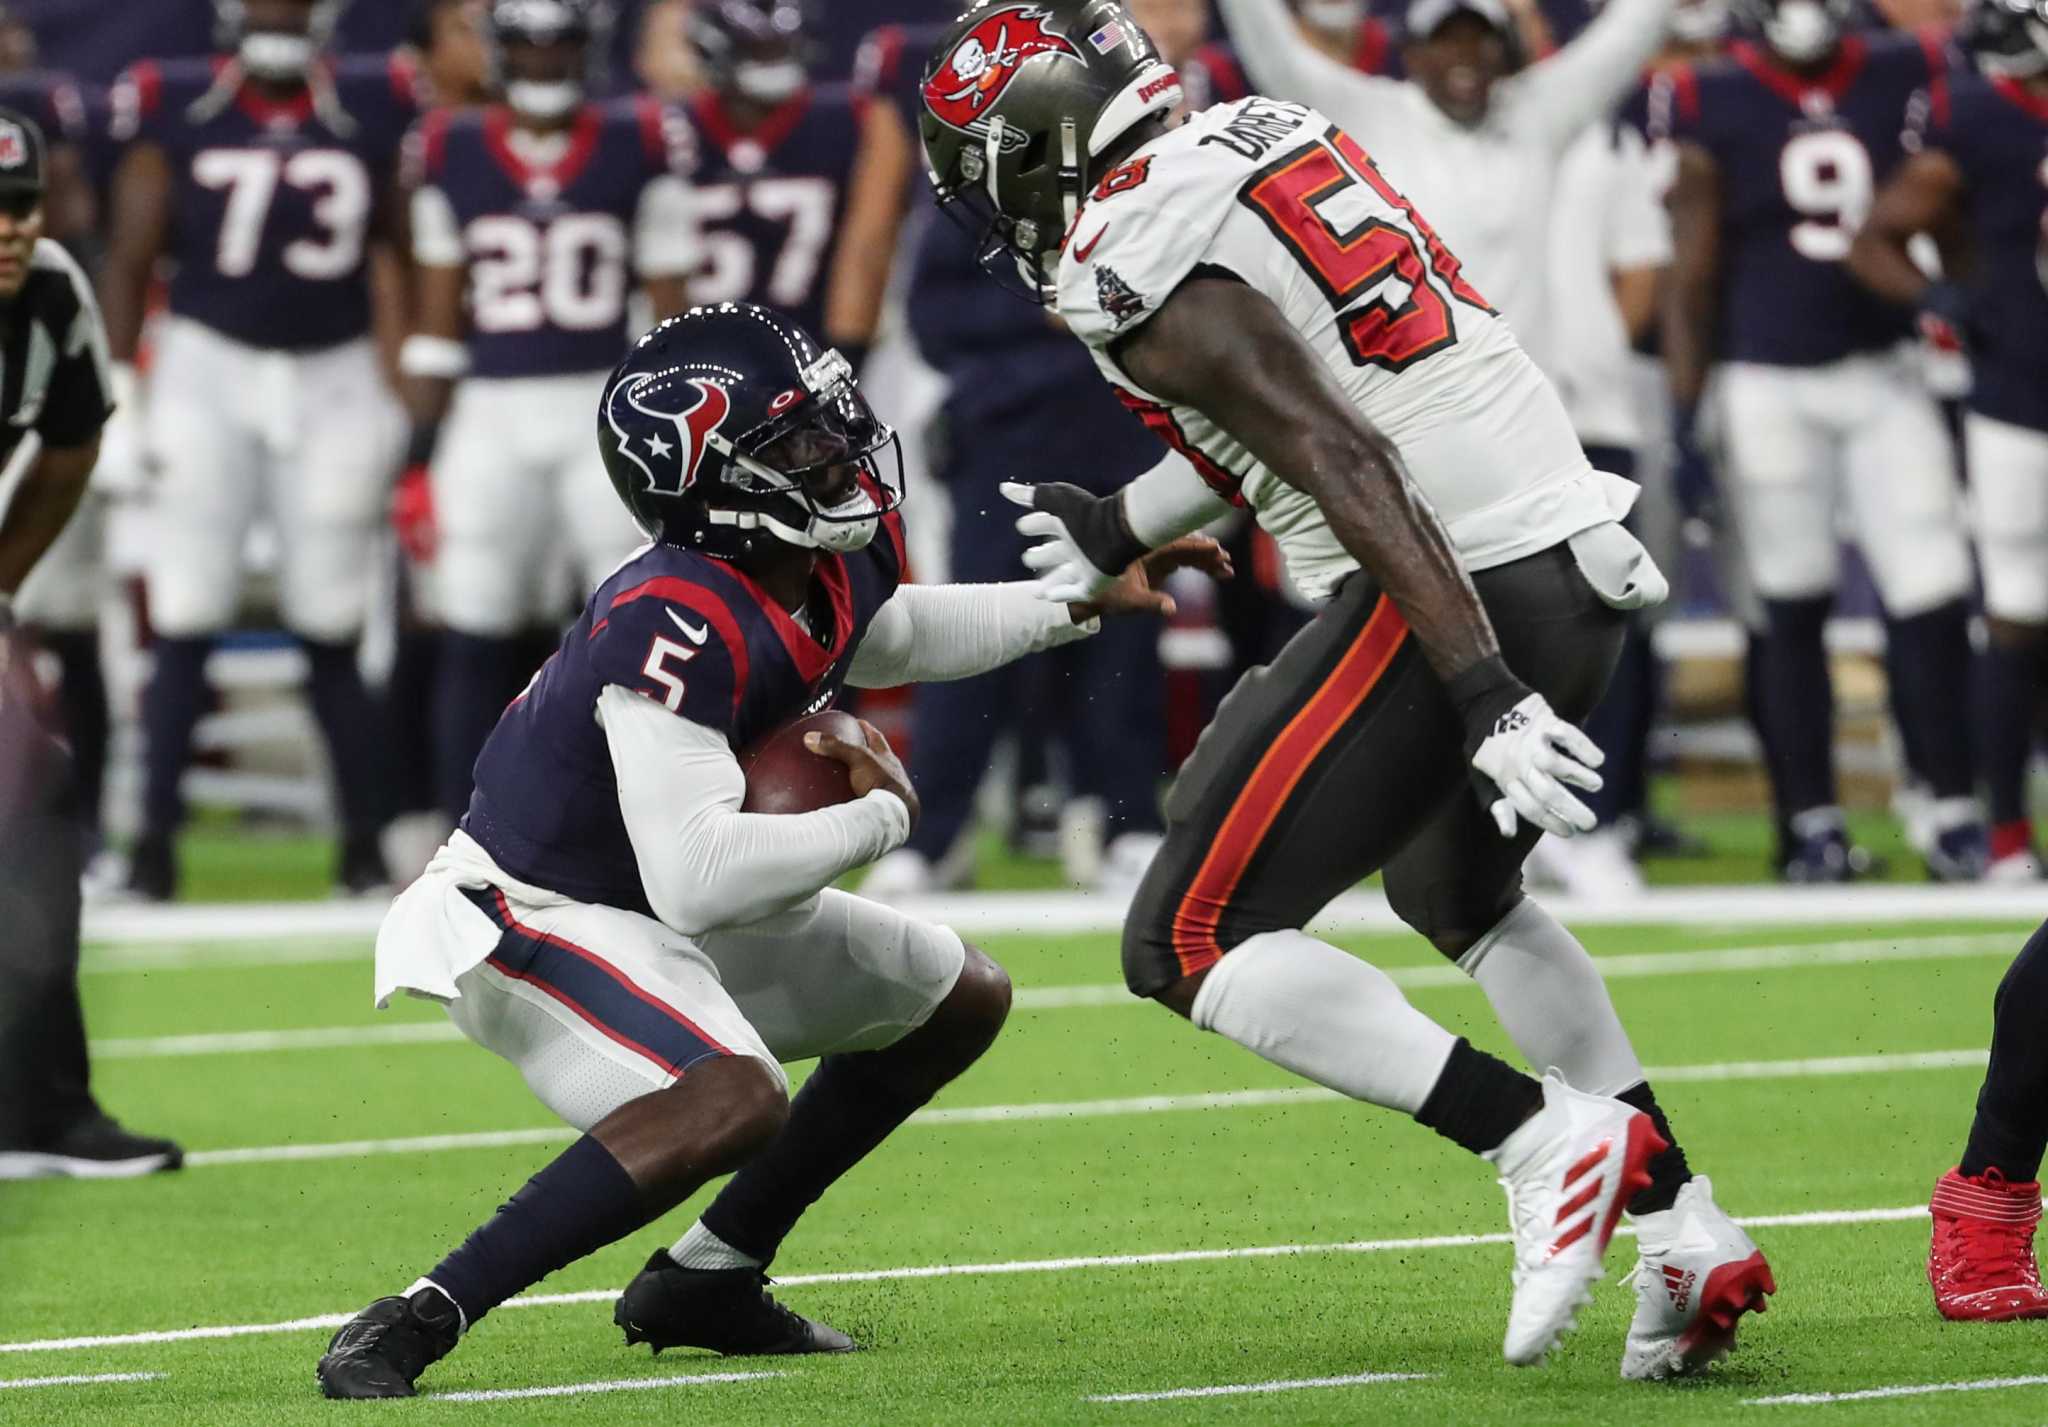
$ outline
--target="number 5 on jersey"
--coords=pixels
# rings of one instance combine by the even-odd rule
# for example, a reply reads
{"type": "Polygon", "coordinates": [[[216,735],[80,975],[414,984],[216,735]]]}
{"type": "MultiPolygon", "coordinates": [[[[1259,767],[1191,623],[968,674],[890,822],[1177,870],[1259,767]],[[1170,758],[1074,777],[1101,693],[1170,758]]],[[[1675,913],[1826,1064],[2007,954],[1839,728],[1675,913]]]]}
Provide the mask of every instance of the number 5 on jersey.
{"type": "Polygon", "coordinates": [[[1489,313],[1492,309],[1461,274],[1460,264],[1411,204],[1388,184],[1361,147],[1334,126],[1324,137],[1280,157],[1244,188],[1240,197],[1301,264],[1339,314],[1347,313],[1342,338],[1355,363],[1397,372],[1457,341],[1449,299],[1430,282],[1432,272],[1454,298],[1489,313]]]}
{"type": "Polygon", "coordinates": [[[651,697],[659,697],[670,712],[679,712],[682,706],[686,690],[685,680],[670,668],[670,664],[681,665],[696,657],[698,650],[662,636],[655,636],[652,641],[642,671],[661,691],[644,690],[651,697]]]}

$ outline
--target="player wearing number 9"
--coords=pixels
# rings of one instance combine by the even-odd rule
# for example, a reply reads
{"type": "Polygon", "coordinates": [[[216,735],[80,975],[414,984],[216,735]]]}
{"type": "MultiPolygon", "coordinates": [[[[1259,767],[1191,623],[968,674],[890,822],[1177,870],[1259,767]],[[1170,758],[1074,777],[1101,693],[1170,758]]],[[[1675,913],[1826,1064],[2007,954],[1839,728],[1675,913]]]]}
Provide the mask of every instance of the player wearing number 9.
{"type": "Polygon", "coordinates": [[[683,306],[682,278],[695,258],[680,167],[687,136],[679,120],[645,97],[604,104],[589,101],[587,77],[601,55],[597,9],[587,0],[498,0],[487,13],[495,104],[429,116],[409,147],[417,308],[401,362],[415,430],[424,434],[446,419],[437,444],[416,440],[415,459],[430,457],[434,527],[425,580],[443,633],[434,714],[437,797],[448,817],[459,817],[469,798],[471,767],[501,708],[523,679],[515,639],[532,623],[545,620],[560,551],[572,558],[581,594],[639,544],[638,532],[608,492],[603,468],[587,440],[589,408],[628,341],[627,304],[637,283],[662,317],[683,306]]]}
{"type": "Polygon", "coordinates": [[[1838,578],[1838,508],[1843,508],[1886,608],[1894,706],[1915,770],[1935,794],[1938,837],[1925,851],[1937,877],[1973,878],[1984,866],[1984,835],[1973,801],[1965,691],[1969,684],[1965,601],[1972,577],[1952,442],[1908,350],[1911,316],[1860,287],[1843,264],[1878,183],[1897,165],[1914,104],[1947,105],[1946,55],[1935,39],[1899,33],[1845,34],[1838,0],[1752,0],[1746,17],[1753,37],[1733,44],[1726,60],[1661,75],[1652,98],[1653,127],[1677,143],[1679,175],[1671,197],[1676,255],[1667,355],[1676,404],[1689,424],[1710,368],[1716,368],[1731,511],[1770,625],[1757,704],[1774,756],[1774,789],[1781,821],[1793,833],[1783,870],[1794,880],[1845,880],[1852,872],[1832,775],[1831,704],[1821,631],[1838,578]]]}
{"type": "Polygon", "coordinates": [[[376,853],[378,746],[354,657],[371,582],[385,488],[404,428],[370,342],[369,253],[397,233],[395,176],[402,137],[418,112],[409,71],[386,59],[328,57],[322,51],[338,6],[327,0],[219,0],[221,57],[137,64],[116,86],[114,132],[127,145],[112,186],[111,242],[101,290],[118,374],[120,413],[107,443],[116,463],[145,467],[153,479],[147,586],[157,662],[144,702],[148,757],[144,836],[134,858],[137,891],[167,897],[175,880],[170,841],[179,817],[178,781],[204,697],[203,664],[209,641],[237,615],[244,538],[259,510],[267,511],[281,540],[280,613],[312,657],[312,701],[334,759],[346,830],[342,881],[363,887],[384,880],[376,853]],[[134,370],[149,283],[161,260],[175,269],[145,401],[137,403],[134,370]]]}

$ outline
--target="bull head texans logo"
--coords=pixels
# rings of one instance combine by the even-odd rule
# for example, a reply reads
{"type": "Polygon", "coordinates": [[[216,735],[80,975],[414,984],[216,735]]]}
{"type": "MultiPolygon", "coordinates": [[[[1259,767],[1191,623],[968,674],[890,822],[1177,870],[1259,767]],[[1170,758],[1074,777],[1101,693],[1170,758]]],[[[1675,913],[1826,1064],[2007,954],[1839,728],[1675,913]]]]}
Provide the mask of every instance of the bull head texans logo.
{"type": "MultiPolygon", "coordinates": [[[[1012,5],[987,14],[956,44],[948,58],[929,75],[921,92],[925,109],[941,122],[963,132],[984,132],[989,109],[1029,59],[1042,54],[1065,54],[1082,59],[1081,51],[1069,39],[1045,28],[1051,12],[1034,6],[1012,5]]],[[[1018,145],[1026,140],[1021,132],[1016,135],[1018,145]]]]}
{"type": "Polygon", "coordinates": [[[731,399],[723,383],[702,377],[688,377],[670,371],[644,374],[618,383],[606,399],[605,418],[616,440],[619,453],[645,474],[647,491],[679,497],[693,485],[711,440],[731,412],[731,399]]]}

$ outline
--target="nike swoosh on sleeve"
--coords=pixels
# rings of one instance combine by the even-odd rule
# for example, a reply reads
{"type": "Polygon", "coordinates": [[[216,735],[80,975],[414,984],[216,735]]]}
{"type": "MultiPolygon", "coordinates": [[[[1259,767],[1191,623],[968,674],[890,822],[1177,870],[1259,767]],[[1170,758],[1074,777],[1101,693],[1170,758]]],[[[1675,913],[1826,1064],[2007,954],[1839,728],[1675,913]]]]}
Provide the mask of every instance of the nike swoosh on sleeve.
{"type": "Polygon", "coordinates": [[[1095,236],[1084,245],[1076,248],[1074,252],[1075,261],[1082,263],[1086,263],[1106,232],[1109,224],[1105,223],[1095,236]]]}
{"type": "Polygon", "coordinates": [[[675,609],[669,608],[665,612],[687,639],[693,644],[701,646],[708,640],[709,630],[707,626],[688,624],[675,609]]]}

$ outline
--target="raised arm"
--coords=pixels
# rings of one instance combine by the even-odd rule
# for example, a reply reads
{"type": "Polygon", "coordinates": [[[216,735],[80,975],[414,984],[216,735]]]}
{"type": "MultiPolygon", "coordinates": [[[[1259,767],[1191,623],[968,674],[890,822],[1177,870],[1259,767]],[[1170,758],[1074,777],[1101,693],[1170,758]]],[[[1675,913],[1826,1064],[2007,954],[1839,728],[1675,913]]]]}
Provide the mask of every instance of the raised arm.
{"type": "Polygon", "coordinates": [[[1511,79],[1509,121],[1518,131],[1540,133],[1559,149],[1570,143],[1587,125],[1607,115],[1639,79],[1643,69],[1665,38],[1676,0],[1610,0],[1580,35],[1553,55],[1511,79]]]}
{"type": "Polygon", "coordinates": [[[1362,123],[1361,106],[1389,104],[1398,101],[1400,82],[1361,73],[1324,55],[1303,37],[1285,0],[1218,0],[1242,66],[1259,93],[1275,99],[1295,102],[1319,109],[1341,124],[1356,125],[1362,123]]]}

